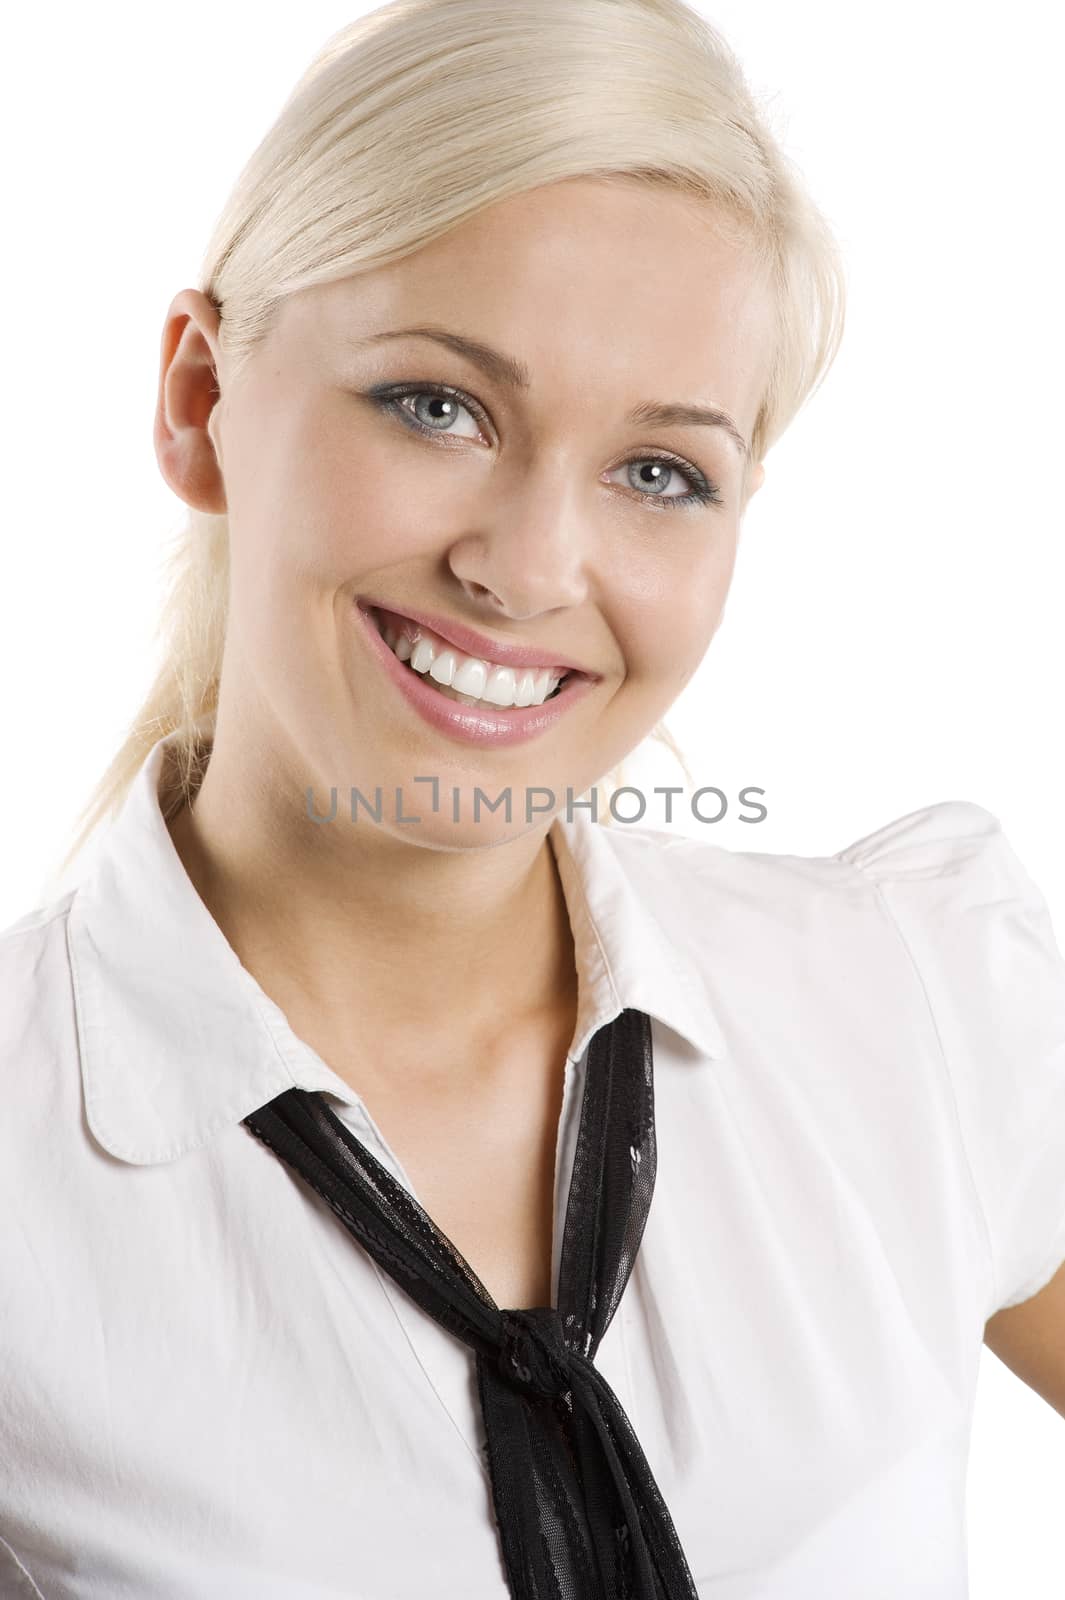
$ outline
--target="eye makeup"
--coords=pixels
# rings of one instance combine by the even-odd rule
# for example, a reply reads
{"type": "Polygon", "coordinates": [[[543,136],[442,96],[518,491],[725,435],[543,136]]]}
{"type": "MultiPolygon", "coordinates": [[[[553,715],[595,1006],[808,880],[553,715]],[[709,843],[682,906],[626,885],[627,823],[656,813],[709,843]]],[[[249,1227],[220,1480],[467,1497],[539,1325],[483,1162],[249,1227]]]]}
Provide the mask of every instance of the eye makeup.
{"type": "MultiPolygon", "coordinates": [[[[466,409],[482,428],[491,431],[484,409],[473,398],[457,387],[428,380],[423,382],[413,382],[376,385],[363,395],[381,410],[395,417],[405,426],[422,437],[447,440],[449,436],[445,430],[432,428],[419,420],[408,408],[404,402],[426,395],[448,400],[466,409]]],[[[654,464],[670,469],[687,479],[693,488],[681,495],[648,494],[639,496],[655,510],[659,509],[723,504],[723,498],[717,485],[692,463],[670,453],[655,451],[630,457],[621,467],[635,463],[654,464]]],[[[463,436],[453,435],[458,441],[463,436]]]]}

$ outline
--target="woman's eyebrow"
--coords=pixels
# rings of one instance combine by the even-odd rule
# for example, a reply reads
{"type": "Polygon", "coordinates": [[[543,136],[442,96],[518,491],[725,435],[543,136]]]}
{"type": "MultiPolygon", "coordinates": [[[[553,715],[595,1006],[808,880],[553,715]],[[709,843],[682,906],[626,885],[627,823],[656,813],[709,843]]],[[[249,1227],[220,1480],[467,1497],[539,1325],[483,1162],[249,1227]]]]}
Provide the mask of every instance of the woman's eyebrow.
{"type": "MultiPolygon", "coordinates": [[[[379,332],[357,342],[367,344],[390,339],[419,337],[433,340],[469,360],[502,386],[527,391],[531,385],[529,370],[524,363],[480,341],[434,324],[421,324],[406,328],[379,332]]],[[[647,402],[638,403],[624,419],[630,424],[654,427],[685,426],[704,426],[720,428],[729,436],[745,458],[749,458],[749,445],[730,415],[719,407],[680,402],[647,402]]]]}

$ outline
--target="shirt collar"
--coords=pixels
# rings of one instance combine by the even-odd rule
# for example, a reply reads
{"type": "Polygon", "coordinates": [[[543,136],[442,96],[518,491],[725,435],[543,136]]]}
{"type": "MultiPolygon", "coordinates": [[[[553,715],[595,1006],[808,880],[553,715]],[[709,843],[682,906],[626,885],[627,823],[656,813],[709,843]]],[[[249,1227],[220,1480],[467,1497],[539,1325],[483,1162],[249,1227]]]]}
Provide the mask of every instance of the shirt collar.
{"type": "MultiPolygon", "coordinates": [[[[351,1105],[360,1098],[290,1027],[283,1013],[247,971],[192,885],[169,835],[159,794],[174,735],[156,743],[101,842],[91,868],[70,899],[68,937],[87,1121],[94,1136],[113,1156],[138,1165],[176,1160],[292,1086],[329,1093],[351,1105]]],[[[578,1060],[594,1033],[627,1007],[645,1011],[689,1042],[700,1057],[718,1058],[726,1052],[700,970],[682,933],[661,924],[649,908],[666,861],[656,853],[652,861],[627,837],[592,821],[587,811],[574,809],[572,821],[560,812],[549,829],[573,931],[578,969],[578,1013],[571,1057],[578,1060]]]]}

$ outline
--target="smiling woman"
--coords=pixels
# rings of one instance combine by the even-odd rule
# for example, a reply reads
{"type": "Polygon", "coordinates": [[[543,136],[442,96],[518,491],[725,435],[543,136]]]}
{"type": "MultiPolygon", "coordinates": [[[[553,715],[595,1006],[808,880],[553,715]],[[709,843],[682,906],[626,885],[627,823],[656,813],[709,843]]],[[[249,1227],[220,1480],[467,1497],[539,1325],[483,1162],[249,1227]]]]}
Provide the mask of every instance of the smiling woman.
{"type": "MultiPolygon", "coordinates": [[[[676,749],[660,715],[692,673],[719,620],[744,506],[763,478],[763,457],[828,370],[842,334],[842,274],[831,233],[765,124],[726,42],[691,10],[670,0],[591,0],[514,8],[443,0],[381,7],[335,36],[308,69],[239,178],[206,252],[198,290],[177,295],[164,325],[157,440],[165,476],[191,509],[162,623],[164,666],[97,792],[74,850],[122,797],[156,740],[171,735],[174,806],[189,802],[204,770],[203,724],[217,713],[229,609],[248,589],[228,584],[242,520],[260,528],[261,500],[285,505],[264,461],[279,460],[261,430],[284,430],[285,462],[298,453],[314,495],[343,499],[322,528],[378,528],[401,551],[416,527],[440,544],[439,492],[446,485],[448,521],[470,519],[450,565],[467,592],[444,609],[458,621],[507,606],[508,634],[559,647],[559,632],[599,653],[605,687],[584,706],[582,730],[610,699],[632,711],[650,679],[621,661],[620,639],[572,600],[573,570],[606,559],[627,577],[621,595],[641,595],[640,635],[650,637],[649,587],[672,613],[680,571],[695,617],[682,638],[671,616],[662,641],[674,668],[639,704],[653,735],[676,749]],[[535,621],[531,574],[516,594],[499,595],[509,548],[527,548],[533,529],[516,517],[515,490],[536,517],[535,541],[556,592],[543,596],[551,622],[535,621]],[[234,503],[241,430],[246,430],[259,504],[234,503]],[[612,692],[624,667],[630,687],[621,703],[612,692]],[[668,530],[650,518],[665,509],[678,513],[668,530]],[[261,409],[237,410],[250,385],[261,409]],[[224,486],[216,474],[223,451],[231,466],[224,486]],[[466,569],[478,568],[477,604],[466,569]]],[[[627,715],[625,729],[607,721],[588,776],[614,778],[646,730],[627,715]]],[[[443,600],[397,566],[381,599],[443,600]]],[[[345,546],[335,551],[337,576],[351,564],[345,546]]],[[[293,565],[304,553],[290,538],[285,548],[293,565]]]]}
{"type": "MultiPolygon", "coordinates": [[[[965,1595],[964,1481],[977,1360],[988,1318],[1037,1297],[1065,1258],[1065,971],[1042,899],[990,812],[965,800],[927,806],[824,858],[733,852],[648,828],[599,827],[588,797],[661,722],[705,656],[723,614],[748,503],[765,479],[765,456],[827,373],[841,336],[843,288],[833,239],[717,32],[676,0],[395,0],[328,40],[248,162],[223,210],[196,285],[177,292],[164,315],[153,441],[162,477],[190,513],[175,561],[159,674],[90,804],[72,854],[105,821],[99,854],[77,887],[0,937],[0,1161],[16,1216],[0,1247],[0,1576],[7,1591],[51,1597],[524,1600],[887,1600],[965,1595]]],[[[1019,1358],[1052,1394],[1053,1297],[1019,1358]]]]}
{"type": "MultiPolygon", "coordinates": [[[[477,783],[582,794],[646,735],[697,668],[722,612],[744,507],[764,474],[749,454],[773,360],[777,320],[768,272],[750,242],[737,243],[705,199],[621,177],[560,179],[494,202],[396,262],[289,291],[273,311],[269,333],[238,362],[224,345],[231,295],[182,291],[172,309],[156,436],[160,460],[173,489],[228,522],[228,625],[256,658],[257,702],[300,734],[309,773],[326,786],[347,769],[355,746],[396,816],[419,763],[441,763],[461,802],[477,783]],[[408,620],[432,601],[439,644],[482,621],[469,653],[484,664],[488,705],[460,709],[428,684],[461,666],[444,648],[432,662],[414,634],[407,670],[391,675],[418,716],[404,742],[382,720],[373,641],[350,623],[366,600],[408,620]],[[586,674],[537,717],[514,703],[534,689],[515,683],[507,658],[519,642],[531,661],[548,667],[571,654],[586,674]],[[212,482],[193,458],[208,442],[201,422],[215,380],[221,394],[208,425],[220,472],[212,482]],[[327,594],[340,605],[327,642],[311,615],[327,594]],[[431,564],[445,558],[450,584],[429,581],[431,564]],[[617,355],[617,327],[630,325],[624,359],[617,355]],[[497,760],[519,735],[533,747],[497,760]],[[424,320],[429,312],[448,337],[433,337],[424,320]],[[693,337],[690,304],[699,303],[699,339],[693,337]],[[465,759],[470,742],[480,746],[476,768],[465,759]],[[593,316],[586,285],[597,284],[593,316]]],[[[228,709],[222,696],[211,762],[195,805],[204,818],[224,777],[266,753],[249,704],[242,704],[234,738],[222,739],[228,709]]],[[[475,820],[459,805],[430,821],[434,838],[452,845],[500,842],[511,819],[475,820]]],[[[528,839],[509,855],[514,861],[543,841],[528,839]]]]}

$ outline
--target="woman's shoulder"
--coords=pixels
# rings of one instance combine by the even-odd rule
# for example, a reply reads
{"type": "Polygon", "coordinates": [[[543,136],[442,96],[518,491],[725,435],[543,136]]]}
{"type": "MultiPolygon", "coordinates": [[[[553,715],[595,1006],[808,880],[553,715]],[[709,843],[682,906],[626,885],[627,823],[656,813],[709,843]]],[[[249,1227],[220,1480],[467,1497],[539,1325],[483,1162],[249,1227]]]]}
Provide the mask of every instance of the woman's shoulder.
{"type": "Polygon", "coordinates": [[[986,1227],[994,1281],[988,1315],[1036,1294],[1065,1261],[1065,965],[1047,901],[993,812],[972,802],[950,801],[902,816],[847,846],[839,855],[871,884],[919,975],[954,1091],[956,1110],[986,1227]]]}
{"type": "Polygon", "coordinates": [[[844,892],[867,884],[911,877],[953,878],[964,865],[976,872],[1009,869],[1018,875],[1024,874],[996,815],[976,801],[945,799],[892,818],[833,850],[822,853],[774,851],[723,845],[709,838],[653,826],[612,824],[598,830],[626,870],[637,876],[645,874],[663,888],[675,887],[688,893],[702,883],[713,883],[719,891],[755,892],[759,885],[783,887],[787,883],[819,889],[835,886],[844,892]]]}
{"type": "Polygon", "coordinates": [[[743,951],[773,948],[798,951],[807,965],[820,953],[834,961],[859,929],[878,924],[896,941],[900,936],[918,963],[953,965],[959,977],[977,983],[979,970],[1022,963],[1043,965],[1043,998],[1056,1005],[1060,955],[1047,902],[992,811],[972,800],[944,800],[901,814],[823,854],[731,848],[688,834],[641,826],[601,828],[630,888],[663,919],[671,932],[709,955],[731,959],[743,951]]]}
{"type": "Polygon", "coordinates": [[[1015,856],[998,817],[986,807],[972,800],[939,801],[896,817],[847,844],[832,858],[853,866],[877,881],[932,876],[953,876],[963,866],[986,868],[1015,856]]]}
{"type": "MultiPolygon", "coordinates": [[[[36,961],[39,950],[48,945],[55,943],[65,944],[65,924],[77,889],[71,889],[60,896],[38,905],[0,928],[0,969],[14,971],[23,963],[36,961]]],[[[5,998],[9,998],[9,992],[4,989],[5,998]]]]}
{"type": "Polygon", "coordinates": [[[873,1030],[889,1015],[926,1017],[951,1086],[955,1110],[986,1231],[994,1281],[987,1315],[1037,1293],[1065,1261],[1065,964],[1045,897],[991,809],[969,800],[943,800],[897,816],[823,856],[728,850],[687,836],[655,839],[653,829],[616,835],[614,850],[650,885],[656,858],[666,887],[657,891],[656,905],[669,898],[671,929],[697,950],[719,989],[738,988],[748,968],[768,995],[811,996],[842,1017],[856,1004],[873,1030]],[[877,1010],[882,993],[890,1010],[877,1010]]]}
{"type": "Polygon", "coordinates": [[[1024,986],[1016,982],[1018,969],[1043,967],[1043,995],[1059,1016],[1065,1001],[1061,957],[1048,903],[996,814],[977,802],[954,800],[936,803],[893,819],[842,848],[833,859],[859,874],[907,937],[915,954],[936,952],[937,959],[977,983],[980,971],[1011,972],[1018,1001],[1024,986]],[[971,965],[967,975],[960,966],[968,955],[971,965]]]}
{"type": "Polygon", "coordinates": [[[41,903],[0,928],[0,958],[8,954],[8,946],[15,947],[43,934],[53,922],[65,918],[77,891],[72,889],[58,897],[41,903]]]}

